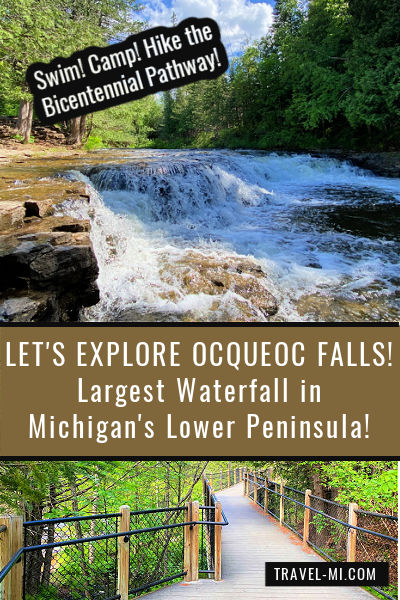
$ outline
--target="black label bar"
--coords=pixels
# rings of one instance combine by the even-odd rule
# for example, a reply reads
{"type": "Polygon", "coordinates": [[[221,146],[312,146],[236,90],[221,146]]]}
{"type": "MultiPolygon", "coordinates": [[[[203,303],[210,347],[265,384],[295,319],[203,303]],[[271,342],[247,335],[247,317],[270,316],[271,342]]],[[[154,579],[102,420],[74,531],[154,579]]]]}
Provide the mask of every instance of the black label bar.
{"type": "Polygon", "coordinates": [[[384,586],[388,585],[389,575],[389,566],[387,562],[354,562],[350,563],[336,562],[329,563],[319,562],[265,562],[265,586],[384,586]]]}

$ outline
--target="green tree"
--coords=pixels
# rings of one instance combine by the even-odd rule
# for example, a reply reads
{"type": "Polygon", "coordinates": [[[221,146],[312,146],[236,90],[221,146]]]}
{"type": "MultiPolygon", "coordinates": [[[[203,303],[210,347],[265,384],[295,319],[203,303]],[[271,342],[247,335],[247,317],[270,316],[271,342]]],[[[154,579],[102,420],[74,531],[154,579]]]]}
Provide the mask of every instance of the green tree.
{"type": "MultiPolygon", "coordinates": [[[[64,13],[68,15],[73,31],[77,29],[79,33],[79,47],[75,47],[71,52],[91,45],[103,45],[124,39],[128,35],[138,32],[143,27],[143,23],[135,18],[139,6],[135,0],[58,0],[62,5],[64,13]]],[[[81,145],[86,129],[87,115],[70,119],[69,126],[68,144],[81,145]]]]}
{"type": "Polygon", "coordinates": [[[164,98],[164,138],[173,138],[187,145],[244,145],[267,148],[354,147],[374,148],[398,147],[400,123],[400,49],[399,41],[400,0],[308,0],[276,0],[273,28],[257,43],[247,47],[243,53],[232,59],[229,73],[216,81],[201,81],[164,98]]]}
{"type": "Polygon", "coordinates": [[[32,62],[49,60],[60,53],[60,48],[68,47],[70,38],[67,23],[67,18],[52,0],[48,2],[43,0],[4,0],[0,5],[0,58],[2,85],[2,91],[7,99],[7,105],[12,106],[19,103],[17,133],[23,136],[24,142],[28,142],[30,137],[33,111],[32,99],[25,78],[26,69],[32,62]]]}
{"type": "Polygon", "coordinates": [[[168,91],[163,92],[163,109],[162,132],[162,136],[166,138],[170,137],[175,133],[173,128],[172,117],[174,102],[171,90],[166,90],[168,91]]]}
{"type": "Polygon", "coordinates": [[[273,461],[267,465],[272,467],[274,475],[282,478],[290,485],[302,490],[308,488],[312,489],[314,494],[346,504],[350,502],[357,502],[362,509],[380,512],[390,513],[397,512],[398,500],[397,496],[398,474],[396,461],[273,461]]]}
{"type": "MultiPolygon", "coordinates": [[[[191,496],[201,500],[201,477],[207,465],[205,461],[0,461],[0,510],[7,512],[19,512],[27,520],[40,520],[46,517],[61,517],[83,514],[116,512],[121,505],[129,504],[133,510],[169,506],[183,505],[191,496]]],[[[40,551],[27,554],[25,567],[27,592],[34,596],[42,585],[48,585],[53,552],[48,550],[44,555],[40,551]]],[[[98,574],[95,566],[89,569],[83,547],[79,546],[74,555],[77,570],[86,581],[98,574]],[[76,552],[83,552],[77,557],[76,552]]],[[[91,523],[72,522],[71,537],[81,538],[89,535],[91,523]]],[[[27,529],[27,545],[42,544],[43,527],[32,527],[27,529]]],[[[54,536],[54,525],[50,524],[47,533],[48,537],[54,536]]],[[[61,573],[68,577],[68,564],[64,574],[61,563],[61,573]]],[[[69,552],[61,554],[67,561],[69,552]]]]}
{"type": "Polygon", "coordinates": [[[366,128],[369,144],[376,137],[384,137],[386,148],[388,142],[395,146],[399,137],[400,103],[400,4],[399,0],[370,0],[350,0],[349,5],[353,43],[347,54],[347,68],[351,81],[351,92],[346,96],[345,111],[349,124],[361,132],[366,128]]]}
{"type": "MultiPolygon", "coordinates": [[[[124,37],[139,30],[141,26],[140,22],[134,18],[139,7],[134,0],[4,0],[0,6],[0,63],[2,71],[2,92],[7,98],[7,105],[19,102],[18,133],[23,136],[25,142],[29,141],[32,123],[33,111],[32,98],[25,80],[26,69],[32,63],[38,61],[46,62],[58,56],[68,56],[73,52],[93,44],[101,45],[124,37]]],[[[85,127],[86,118],[73,119],[70,126],[70,143],[80,143],[85,127]]]]}
{"type": "Polygon", "coordinates": [[[162,107],[159,101],[153,95],[148,97],[107,109],[94,114],[93,121],[92,137],[99,140],[102,145],[114,147],[131,147],[144,146],[148,145],[149,141],[157,135],[160,128],[162,117],[162,107]]]}

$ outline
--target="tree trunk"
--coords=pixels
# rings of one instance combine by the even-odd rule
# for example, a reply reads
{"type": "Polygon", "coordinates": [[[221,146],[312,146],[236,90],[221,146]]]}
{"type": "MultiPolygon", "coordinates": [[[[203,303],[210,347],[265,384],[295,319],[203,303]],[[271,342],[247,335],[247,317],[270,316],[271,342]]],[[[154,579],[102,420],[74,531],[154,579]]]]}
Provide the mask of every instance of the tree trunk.
{"type": "MultiPolygon", "coordinates": [[[[43,557],[42,552],[39,550],[26,553],[25,558],[25,593],[33,596],[37,594],[40,586],[41,578],[41,572],[43,561],[43,557]]],[[[42,538],[44,527],[43,525],[38,525],[34,526],[31,526],[25,529],[25,542],[26,546],[40,545],[42,542],[42,538]]],[[[43,507],[41,503],[33,503],[29,510],[27,510],[26,516],[28,521],[38,520],[42,520],[43,507]]]]}
{"type": "Polygon", "coordinates": [[[326,489],[323,485],[321,481],[320,474],[321,473],[317,472],[312,475],[313,485],[313,494],[320,497],[325,498],[326,496],[326,489]]]}
{"type": "Polygon", "coordinates": [[[177,504],[178,506],[181,500],[182,480],[182,464],[183,463],[179,462],[178,467],[178,480],[177,499],[177,504]]]}
{"type": "MultiPolygon", "coordinates": [[[[47,548],[43,559],[42,580],[42,585],[46,586],[50,586],[51,568],[54,548],[47,548]]],[[[56,503],[56,492],[55,485],[51,483],[49,490],[49,506],[52,511],[55,507],[56,503]]],[[[55,527],[54,523],[47,524],[47,538],[46,543],[53,543],[55,540],[55,527]]]]}
{"type": "MultiPolygon", "coordinates": [[[[313,494],[324,499],[331,500],[337,495],[338,491],[336,488],[328,488],[321,480],[321,473],[318,471],[312,475],[313,483],[313,494]]],[[[326,548],[333,545],[331,522],[327,519],[324,521],[325,525],[318,533],[318,546],[326,548]]],[[[338,514],[336,505],[331,504],[318,501],[314,507],[323,512],[335,518],[342,518],[342,514],[338,514]]],[[[337,537],[340,544],[340,539],[338,535],[337,537]]]]}
{"type": "Polygon", "coordinates": [[[87,115],[82,115],[80,118],[80,135],[81,143],[85,142],[86,141],[85,136],[86,138],[86,127],[87,115]]]}
{"type": "Polygon", "coordinates": [[[81,145],[82,141],[81,124],[82,117],[75,117],[69,121],[69,135],[67,141],[68,145],[81,145]]]}
{"type": "MultiPolygon", "coordinates": [[[[95,474],[95,493],[93,501],[92,510],[92,514],[95,515],[98,513],[98,491],[97,493],[98,478],[95,474]]],[[[93,564],[95,560],[95,543],[89,543],[89,564],[93,564]]],[[[92,519],[90,527],[90,537],[94,537],[96,534],[96,519],[92,519]]],[[[108,540],[106,540],[107,545],[108,540]]]]}
{"type": "MultiPolygon", "coordinates": [[[[80,566],[82,570],[81,573],[83,576],[85,584],[84,587],[84,593],[86,600],[90,600],[91,597],[88,589],[89,577],[89,573],[87,567],[84,547],[83,543],[76,545],[81,555],[81,561],[82,561],[80,566]]],[[[75,482],[71,484],[71,491],[72,499],[71,504],[73,511],[77,514],[79,514],[79,508],[77,496],[77,487],[75,482]]],[[[78,539],[84,538],[80,521],[75,521],[75,529],[76,535],[78,539]]],[[[79,572],[74,576],[79,580],[80,573],[79,572]]]]}
{"type": "MultiPolygon", "coordinates": [[[[42,581],[42,585],[48,587],[50,584],[51,569],[53,554],[53,548],[49,548],[45,550],[45,555],[43,559],[42,581]]],[[[47,538],[45,543],[53,543],[55,540],[55,527],[53,523],[47,525],[47,538]]]]}
{"type": "Polygon", "coordinates": [[[33,114],[33,102],[26,100],[21,100],[20,103],[18,118],[17,123],[17,133],[23,137],[23,143],[28,143],[31,135],[32,124],[33,114]]]}
{"type": "MultiPolygon", "coordinates": [[[[169,507],[170,503],[170,488],[171,484],[170,479],[170,463],[168,460],[167,464],[166,479],[165,502],[165,507],[169,507]]],[[[163,558],[163,570],[164,576],[168,576],[168,537],[169,531],[165,529],[165,534],[167,543],[165,544],[163,558]]]]}

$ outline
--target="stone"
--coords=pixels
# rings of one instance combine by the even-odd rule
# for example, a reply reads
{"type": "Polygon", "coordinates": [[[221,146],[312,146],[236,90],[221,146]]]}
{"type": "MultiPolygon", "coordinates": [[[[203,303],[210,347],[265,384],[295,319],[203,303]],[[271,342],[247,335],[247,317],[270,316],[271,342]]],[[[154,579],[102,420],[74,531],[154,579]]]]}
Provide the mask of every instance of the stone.
{"type": "Polygon", "coordinates": [[[73,233],[82,232],[89,232],[90,224],[88,220],[79,220],[68,217],[57,217],[57,224],[52,224],[52,231],[69,232],[73,233]]]}
{"type": "Polygon", "coordinates": [[[47,320],[47,319],[51,314],[53,309],[52,302],[52,297],[45,294],[32,294],[15,297],[11,297],[1,300],[0,298],[0,321],[7,322],[18,322],[41,321],[47,320]]]}
{"type": "Polygon", "coordinates": [[[380,298],[370,299],[367,305],[364,300],[351,300],[344,298],[331,296],[317,293],[317,294],[302,295],[297,302],[297,310],[300,316],[313,321],[332,322],[350,322],[373,321],[396,321],[396,312],[394,308],[388,307],[385,298],[380,298]]]}
{"type": "Polygon", "coordinates": [[[91,243],[90,239],[90,235],[89,232],[79,232],[77,233],[73,233],[72,236],[73,240],[76,245],[82,245],[89,244],[91,243]]]}
{"type": "Polygon", "coordinates": [[[46,287],[61,284],[67,289],[78,285],[86,279],[90,279],[98,275],[97,263],[91,246],[81,246],[69,245],[53,246],[49,244],[38,253],[29,264],[30,273],[32,281],[39,287],[46,287]]]}
{"type": "Polygon", "coordinates": [[[19,186],[10,189],[10,182],[7,178],[0,194],[0,225],[4,233],[0,238],[0,321],[78,321],[81,308],[96,304],[99,300],[99,291],[97,286],[98,266],[89,235],[90,222],[66,216],[53,216],[55,204],[70,200],[88,201],[85,185],[80,182],[73,182],[60,178],[50,180],[21,181],[19,186]]]}
{"type": "MultiPolygon", "coordinates": [[[[54,232],[49,242],[53,245],[67,245],[71,243],[75,240],[75,238],[72,233],[66,232],[54,232]]],[[[90,243],[90,239],[89,237],[88,243],[90,243]]],[[[85,234],[80,234],[83,235],[85,234]]]]}
{"type": "MultiPolygon", "coordinates": [[[[225,305],[228,292],[229,293],[230,303],[235,305],[238,316],[237,320],[250,321],[260,320],[260,313],[265,317],[270,317],[278,311],[278,302],[268,288],[269,284],[267,277],[261,266],[249,259],[245,261],[240,257],[234,255],[228,256],[209,256],[193,251],[188,251],[183,258],[168,266],[161,274],[162,279],[170,283],[176,287],[176,281],[180,282],[180,288],[184,295],[191,295],[205,294],[216,297],[212,310],[221,312],[227,310],[225,305]]],[[[175,301],[179,298],[165,297],[169,300],[175,301]]],[[[232,320],[228,315],[226,320],[232,320]]]]}
{"type": "Polygon", "coordinates": [[[72,234],[44,233],[24,236],[20,238],[10,235],[0,241],[0,270],[2,274],[0,289],[3,304],[8,300],[0,316],[0,320],[23,320],[23,314],[30,320],[39,320],[41,313],[46,313],[48,320],[65,321],[78,319],[79,311],[82,307],[98,303],[99,293],[96,282],[98,274],[98,267],[91,243],[75,245],[72,234]],[[26,299],[23,303],[19,298],[33,298],[30,305],[26,299]],[[70,237],[62,242],[61,237],[70,237]],[[40,294],[40,303],[37,295],[40,294]]]}
{"type": "Polygon", "coordinates": [[[38,200],[36,201],[26,201],[25,204],[26,213],[25,217],[41,217],[41,218],[49,216],[54,213],[54,204],[52,200],[38,200]]]}
{"type": "Polygon", "coordinates": [[[4,200],[0,202],[0,231],[4,231],[8,230],[12,228],[19,228],[23,226],[25,214],[25,208],[23,204],[19,201],[9,200],[10,201],[4,200]]]}

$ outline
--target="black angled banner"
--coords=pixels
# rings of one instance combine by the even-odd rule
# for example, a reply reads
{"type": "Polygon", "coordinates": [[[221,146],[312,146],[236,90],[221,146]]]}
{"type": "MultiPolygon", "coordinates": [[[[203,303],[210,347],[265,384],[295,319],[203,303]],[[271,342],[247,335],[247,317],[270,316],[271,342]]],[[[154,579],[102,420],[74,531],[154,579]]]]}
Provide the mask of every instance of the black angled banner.
{"type": "Polygon", "coordinates": [[[175,27],[156,27],[128,37],[125,41],[105,47],[89,47],[66,58],[57,57],[49,63],[34,63],[28,68],[26,78],[34,98],[35,111],[41,122],[51,124],[141,98],[148,95],[175,88],[204,79],[216,79],[228,69],[228,58],[220,37],[220,31],[216,22],[208,18],[187,18],[175,27]]]}

